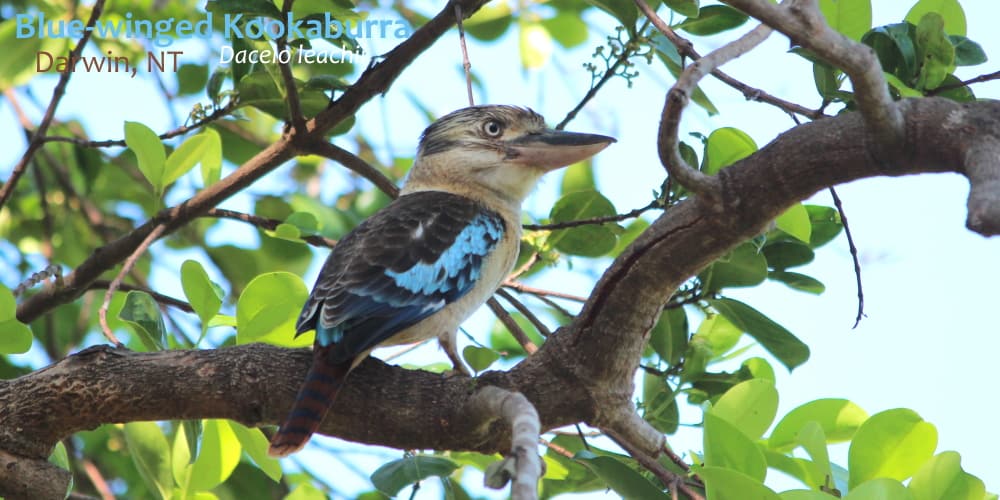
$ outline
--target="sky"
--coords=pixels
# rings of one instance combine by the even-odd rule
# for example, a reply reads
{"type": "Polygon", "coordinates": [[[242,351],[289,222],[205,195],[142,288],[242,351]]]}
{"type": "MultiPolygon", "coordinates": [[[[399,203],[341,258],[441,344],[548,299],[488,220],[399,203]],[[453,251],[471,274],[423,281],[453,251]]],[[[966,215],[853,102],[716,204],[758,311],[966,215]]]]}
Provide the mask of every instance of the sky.
{"type": "MultiPolygon", "coordinates": [[[[795,333],[811,347],[811,359],[789,375],[774,359],[781,399],[777,418],[801,404],[820,397],[847,397],[872,414],[898,407],[911,408],[939,429],[938,451],[960,451],[965,469],[984,480],[989,490],[1000,491],[1000,470],[995,465],[995,450],[1000,447],[995,397],[996,357],[1000,349],[1000,327],[991,318],[1000,298],[1000,238],[986,239],[964,228],[967,181],[954,173],[897,178],[867,179],[839,186],[861,260],[867,318],[852,330],[857,303],[853,265],[844,236],[819,251],[815,261],[801,270],[826,284],[826,292],[819,297],[791,291],[778,283],[732,293],[795,333]]],[[[663,97],[672,80],[664,69],[640,63],[632,88],[614,79],[567,129],[613,135],[620,141],[599,155],[595,163],[598,185],[622,213],[645,203],[664,175],[656,155],[655,140],[663,97]]],[[[541,71],[522,71],[518,57],[516,36],[470,47],[471,65],[485,85],[486,95],[477,94],[478,103],[505,103],[531,106],[555,124],[589,88],[590,76],[581,66],[613,25],[607,16],[594,11],[585,18],[594,35],[584,47],[560,55],[541,71]]],[[[389,151],[412,151],[426,122],[411,100],[412,96],[439,116],[466,104],[456,32],[445,36],[382,97],[360,112],[358,130],[375,143],[383,160],[389,158],[389,151]]],[[[148,81],[76,73],[56,117],[85,120],[94,138],[120,138],[123,120],[140,120],[157,131],[172,128],[171,118],[159,103],[159,91],[148,81]],[[94,95],[104,99],[96,109],[94,95]]],[[[758,50],[724,67],[725,71],[752,86],[811,108],[818,104],[809,65],[787,52],[788,39],[776,33],[758,50]]],[[[740,128],[762,146],[793,125],[786,114],[768,105],[746,101],[741,94],[709,79],[702,85],[722,113],[711,117],[694,105],[684,113],[683,132],[707,133],[724,125],[740,128]]],[[[959,69],[958,76],[966,78],[998,70],[1000,38],[993,25],[1000,16],[1000,3],[990,0],[964,0],[969,35],[994,59],[981,66],[959,69]]],[[[576,274],[558,268],[532,284],[585,295],[607,261],[578,267],[576,274]]],[[[5,178],[24,147],[7,101],[0,100],[0,176],[5,178]]],[[[556,197],[559,177],[552,177],[526,202],[527,211],[543,218],[556,197]]],[[[896,22],[903,18],[911,2],[875,0],[874,26],[896,22]]],[[[690,431],[669,439],[674,449],[701,451],[700,433],[690,431]]],[[[493,318],[481,310],[465,327],[481,343],[493,318]]],[[[155,271],[154,280],[163,291],[181,290],[173,272],[166,266],[155,271]]],[[[443,361],[444,357],[435,347],[424,347],[401,361],[443,361]]],[[[973,87],[979,97],[1000,98],[1000,82],[990,82],[973,87]]],[[[54,78],[32,84],[37,99],[47,100],[54,78]]],[[[252,189],[262,193],[285,172],[281,169],[252,189]]],[[[372,52],[385,52],[395,40],[370,40],[372,52]]],[[[698,408],[690,407],[681,415],[688,424],[700,421],[698,408]]],[[[696,47],[703,54],[714,48],[716,41],[695,38],[696,47]]],[[[238,196],[223,206],[246,210],[251,201],[238,196]]],[[[829,195],[822,191],[807,202],[832,205],[829,195]]],[[[220,236],[233,239],[250,233],[244,227],[220,236]]],[[[833,453],[833,460],[846,464],[846,446],[833,453]]],[[[198,59],[198,44],[184,44],[194,61],[198,59]]],[[[322,259],[318,259],[304,280],[311,283],[322,259]]],[[[361,473],[349,483],[365,488],[361,473]]],[[[306,466],[321,458],[307,451],[306,466]]],[[[323,439],[337,448],[348,447],[341,441],[323,439]]],[[[177,104],[183,117],[191,102],[177,104]]],[[[362,470],[378,459],[361,459],[362,470]]],[[[795,486],[776,480],[776,488],[795,486]]],[[[761,348],[750,353],[769,357],[761,348]]],[[[28,109],[36,121],[40,111],[28,109]]]]}

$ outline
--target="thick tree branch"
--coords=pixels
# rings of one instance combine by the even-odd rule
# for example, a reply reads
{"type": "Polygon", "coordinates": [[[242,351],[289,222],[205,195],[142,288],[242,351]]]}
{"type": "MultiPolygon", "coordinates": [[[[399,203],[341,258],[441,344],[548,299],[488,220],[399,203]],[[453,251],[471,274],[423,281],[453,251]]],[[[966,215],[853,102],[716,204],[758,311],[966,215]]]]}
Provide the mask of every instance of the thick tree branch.
{"type": "MultiPolygon", "coordinates": [[[[507,372],[485,372],[475,379],[402,369],[369,358],[352,373],[320,432],[356,441],[409,449],[435,448],[492,452],[509,450],[513,432],[507,423],[495,420],[485,423],[469,413],[469,402],[482,387],[493,386],[522,394],[536,409],[542,431],[583,421],[607,429],[629,419],[634,377],[647,335],[679,284],[734,246],[760,232],[787,207],[828,186],[865,177],[951,171],[966,174],[972,185],[968,226],[984,235],[1000,234],[1000,102],[960,103],[933,97],[891,104],[905,120],[905,157],[890,165],[875,159],[870,151],[876,147],[861,116],[853,112],[796,127],[753,155],[719,172],[723,211],[709,213],[697,197],[676,204],[628,247],[604,274],[578,317],[569,325],[553,333],[537,352],[507,372]]],[[[247,345],[223,349],[137,353],[101,347],[89,349],[29,375],[0,382],[0,441],[3,451],[26,465],[46,458],[57,441],[73,433],[105,423],[165,419],[226,418],[257,426],[277,423],[289,409],[312,358],[308,350],[290,350],[264,345],[247,345]]],[[[646,443],[655,439],[628,439],[653,456],[646,443]]],[[[17,486],[0,478],[5,492],[17,486]]]]}
{"type": "Polygon", "coordinates": [[[882,161],[889,163],[896,162],[899,158],[893,158],[901,153],[905,136],[903,117],[893,103],[881,66],[873,50],[867,46],[849,39],[837,32],[826,23],[816,0],[791,0],[784,2],[780,6],[764,0],[724,0],[728,4],[737,8],[788,36],[794,43],[811,51],[834,66],[843,70],[851,80],[858,106],[875,140],[870,152],[882,161]]]}

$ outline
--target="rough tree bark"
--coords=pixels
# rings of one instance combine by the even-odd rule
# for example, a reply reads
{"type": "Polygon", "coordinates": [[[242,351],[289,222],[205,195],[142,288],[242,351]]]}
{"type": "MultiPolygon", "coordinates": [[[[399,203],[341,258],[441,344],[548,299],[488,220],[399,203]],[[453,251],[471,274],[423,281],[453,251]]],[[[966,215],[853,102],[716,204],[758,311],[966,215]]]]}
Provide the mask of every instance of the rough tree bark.
{"type": "MultiPolygon", "coordinates": [[[[481,386],[494,386],[522,393],[536,406],[543,430],[581,421],[614,432],[646,452],[656,455],[663,437],[637,423],[632,402],[633,378],[646,338],[665,302],[680,284],[730,248],[759,233],[784,209],[825,187],[865,177],[958,171],[971,181],[967,227],[983,235],[1000,234],[1000,102],[958,104],[945,99],[933,98],[892,103],[905,121],[905,142],[898,156],[877,161],[861,115],[852,113],[796,127],[753,155],[719,172],[721,206],[711,206],[695,196],[666,211],[606,270],[578,318],[549,338],[538,351],[508,372],[487,372],[474,379],[406,370],[370,358],[355,371],[320,431],[352,440],[401,448],[457,449],[490,452],[510,450],[510,428],[495,416],[487,417],[470,405],[481,386]]],[[[10,498],[45,498],[65,490],[66,472],[43,464],[57,441],[73,433],[111,422],[226,417],[253,426],[277,424],[290,406],[311,359],[307,351],[248,344],[228,349],[137,353],[101,347],[88,349],[46,368],[14,380],[0,381],[0,458],[16,476],[0,469],[0,493],[10,498]]]]}

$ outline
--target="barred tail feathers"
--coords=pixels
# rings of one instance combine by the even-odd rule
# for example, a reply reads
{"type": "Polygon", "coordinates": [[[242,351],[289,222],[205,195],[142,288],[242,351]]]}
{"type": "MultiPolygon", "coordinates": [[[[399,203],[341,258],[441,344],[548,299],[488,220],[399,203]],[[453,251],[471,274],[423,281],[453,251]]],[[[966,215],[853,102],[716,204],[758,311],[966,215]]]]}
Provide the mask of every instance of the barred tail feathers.
{"type": "Polygon", "coordinates": [[[268,454],[273,457],[283,457],[302,449],[318,428],[332,404],[351,367],[350,361],[333,365],[327,362],[324,349],[317,346],[313,364],[290,412],[285,421],[271,439],[268,454]]]}

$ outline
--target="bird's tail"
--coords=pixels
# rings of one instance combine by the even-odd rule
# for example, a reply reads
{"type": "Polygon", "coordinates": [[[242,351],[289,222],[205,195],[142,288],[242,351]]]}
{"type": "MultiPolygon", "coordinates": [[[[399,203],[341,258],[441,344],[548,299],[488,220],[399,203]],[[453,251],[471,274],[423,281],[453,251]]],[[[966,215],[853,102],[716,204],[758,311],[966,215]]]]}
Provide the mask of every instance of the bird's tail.
{"type": "Polygon", "coordinates": [[[303,385],[287,418],[271,439],[268,454],[273,457],[284,457],[301,449],[317,429],[331,406],[351,367],[350,361],[332,365],[325,360],[326,349],[317,346],[313,363],[303,385]]]}

